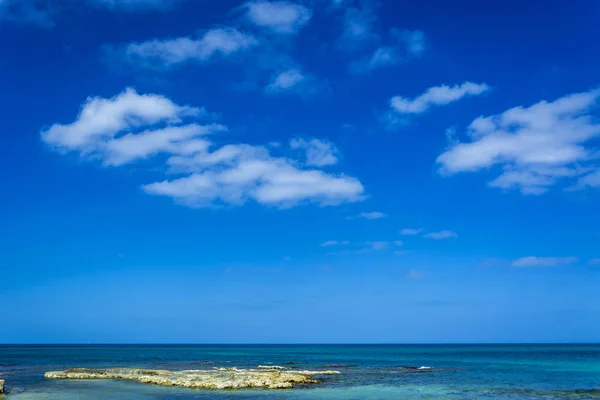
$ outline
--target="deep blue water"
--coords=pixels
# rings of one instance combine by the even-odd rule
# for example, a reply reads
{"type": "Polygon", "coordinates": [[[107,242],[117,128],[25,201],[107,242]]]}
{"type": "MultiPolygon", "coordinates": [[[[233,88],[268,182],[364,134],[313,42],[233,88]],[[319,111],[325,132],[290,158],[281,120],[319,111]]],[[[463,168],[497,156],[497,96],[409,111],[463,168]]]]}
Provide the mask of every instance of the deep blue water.
{"type": "Polygon", "coordinates": [[[271,345],[267,346],[233,345],[223,346],[202,345],[198,346],[0,346],[0,379],[5,379],[8,387],[13,390],[6,399],[76,400],[117,399],[121,400],[248,399],[473,399],[600,399],[600,345],[271,345]],[[255,367],[260,364],[282,365],[287,362],[298,362],[297,367],[304,369],[317,369],[333,364],[345,364],[335,368],[343,373],[338,376],[325,376],[323,385],[287,390],[210,391],[153,386],[121,381],[66,381],[44,380],[43,372],[74,367],[101,367],[118,366],[156,368],[176,370],[209,368],[222,366],[255,367]],[[422,366],[433,367],[429,370],[416,370],[409,368],[422,366]]]}

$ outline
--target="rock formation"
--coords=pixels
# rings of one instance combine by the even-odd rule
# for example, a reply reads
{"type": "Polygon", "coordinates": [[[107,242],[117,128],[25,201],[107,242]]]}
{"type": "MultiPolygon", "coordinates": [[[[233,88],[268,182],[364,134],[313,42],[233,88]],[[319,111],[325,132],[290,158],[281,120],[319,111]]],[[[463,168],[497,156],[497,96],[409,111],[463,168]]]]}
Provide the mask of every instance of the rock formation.
{"type": "Polygon", "coordinates": [[[322,383],[313,376],[339,374],[339,371],[291,371],[276,369],[253,369],[221,368],[210,370],[191,370],[179,371],[157,370],[126,368],[90,369],[82,368],[75,368],[63,371],[47,372],[44,376],[49,379],[114,379],[133,380],[144,383],[166,386],[174,386],[190,388],[230,390],[236,389],[251,388],[286,389],[301,385],[322,383]]]}

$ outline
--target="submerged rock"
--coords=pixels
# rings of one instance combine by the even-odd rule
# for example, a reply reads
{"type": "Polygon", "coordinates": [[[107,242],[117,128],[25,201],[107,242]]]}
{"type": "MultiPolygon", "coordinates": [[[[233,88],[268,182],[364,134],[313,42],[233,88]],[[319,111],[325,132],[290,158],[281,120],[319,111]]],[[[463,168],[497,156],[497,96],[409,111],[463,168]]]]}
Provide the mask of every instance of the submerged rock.
{"type": "Polygon", "coordinates": [[[228,390],[250,388],[286,389],[301,385],[322,383],[313,377],[317,375],[339,374],[339,371],[284,371],[276,369],[240,369],[234,368],[206,370],[196,370],[174,371],[125,368],[89,369],[83,368],[76,368],[63,371],[47,372],[44,378],[53,379],[114,379],[133,380],[144,383],[166,386],[174,386],[190,388],[228,390]]]}

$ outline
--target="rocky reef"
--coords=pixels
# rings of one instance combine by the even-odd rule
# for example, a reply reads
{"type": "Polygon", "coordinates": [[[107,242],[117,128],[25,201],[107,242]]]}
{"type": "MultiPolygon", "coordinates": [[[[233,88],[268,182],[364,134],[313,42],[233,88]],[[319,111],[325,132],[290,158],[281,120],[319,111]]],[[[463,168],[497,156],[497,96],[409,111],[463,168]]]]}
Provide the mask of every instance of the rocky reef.
{"type": "Polygon", "coordinates": [[[218,368],[210,370],[196,370],[174,371],[127,368],[117,368],[97,369],[77,368],[61,371],[47,372],[44,378],[53,379],[113,379],[132,380],[142,383],[190,388],[229,390],[248,388],[288,389],[295,386],[322,383],[314,376],[338,374],[340,372],[331,370],[317,371],[283,370],[279,368],[263,368],[257,369],[218,368]]]}

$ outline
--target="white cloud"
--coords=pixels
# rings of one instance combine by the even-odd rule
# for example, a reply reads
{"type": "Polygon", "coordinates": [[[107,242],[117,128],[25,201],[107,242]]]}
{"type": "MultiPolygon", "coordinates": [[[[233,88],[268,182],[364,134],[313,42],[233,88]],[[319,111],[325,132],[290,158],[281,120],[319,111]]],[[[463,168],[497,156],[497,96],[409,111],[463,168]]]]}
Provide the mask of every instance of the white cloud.
{"type": "Polygon", "coordinates": [[[72,124],[55,124],[41,132],[42,138],[45,142],[63,152],[72,151],[78,151],[84,154],[93,154],[105,151],[107,143],[120,133],[136,128],[152,126],[162,122],[168,125],[179,124],[186,117],[198,117],[204,113],[203,109],[185,106],[179,106],[163,96],[157,95],[139,95],[134,89],[128,88],[122,93],[110,99],[95,97],[88,98],[83,105],[77,118],[72,124]]]}
{"type": "Polygon", "coordinates": [[[127,61],[133,64],[149,67],[167,67],[189,61],[205,62],[216,56],[226,57],[251,48],[259,43],[257,39],[251,35],[239,31],[233,28],[215,28],[205,32],[200,38],[196,39],[188,37],[183,37],[163,40],[155,39],[139,43],[129,43],[124,50],[124,56],[127,61]]]}
{"type": "Polygon", "coordinates": [[[338,161],[338,157],[339,151],[332,143],[314,138],[308,141],[300,138],[290,140],[290,148],[297,150],[303,150],[305,153],[306,161],[306,165],[320,167],[332,165],[336,164],[338,161]]]}
{"type": "Polygon", "coordinates": [[[551,267],[576,263],[578,260],[577,258],[572,256],[568,257],[540,257],[528,256],[530,257],[525,257],[514,260],[511,265],[514,267],[551,267]]]}
{"type": "Polygon", "coordinates": [[[600,265],[600,258],[594,258],[596,259],[592,259],[588,261],[588,264],[593,265],[600,265]]]}
{"type": "Polygon", "coordinates": [[[315,77],[311,75],[302,72],[296,68],[290,68],[274,74],[269,84],[265,88],[265,93],[273,95],[288,93],[298,94],[304,96],[309,96],[317,94],[321,89],[315,77]]]}
{"type": "Polygon", "coordinates": [[[591,111],[599,105],[600,89],[564,96],[552,102],[543,101],[528,107],[516,107],[499,114],[475,119],[466,130],[470,141],[451,143],[449,148],[437,158],[441,173],[445,175],[483,170],[499,165],[503,171],[499,176],[490,182],[488,186],[506,189],[518,189],[524,194],[541,194],[560,181],[571,182],[573,188],[592,187],[600,186],[600,176],[598,162],[598,149],[588,145],[594,139],[600,137],[600,125],[592,116],[591,111]]]}
{"type": "Polygon", "coordinates": [[[409,228],[405,228],[400,231],[401,236],[402,235],[408,236],[412,236],[420,234],[423,230],[424,229],[415,229],[409,228]]]}
{"type": "Polygon", "coordinates": [[[274,1],[258,0],[246,3],[246,17],[252,24],[279,34],[295,34],[309,22],[312,16],[312,11],[303,5],[287,1],[274,1]]]}
{"type": "Polygon", "coordinates": [[[202,207],[217,203],[242,204],[249,200],[253,200],[261,204],[282,207],[289,207],[306,202],[313,202],[322,205],[335,205],[346,202],[361,201],[364,189],[357,179],[343,175],[331,175],[318,170],[305,170],[297,168],[287,160],[274,158],[265,160],[260,159],[244,161],[226,170],[212,170],[169,181],[167,180],[143,186],[146,193],[171,197],[178,202],[193,207],[202,207]]]}
{"type": "Polygon", "coordinates": [[[390,101],[392,111],[401,114],[419,114],[425,112],[431,107],[445,105],[456,101],[464,97],[479,95],[491,89],[486,83],[478,84],[470,82],[464,82],[463,84],[450,86],[444,85],[429,88],[422,94],[413,99],[397,96],[393,97],[390,101]]]}
{"type": "Polygon", "coordinates": [[[387,217],[387,214],[381,212],[377,212],[376,211],[372,212],[363,212],[361,213],[356,217],[371,220],[379,219],[387,217]]]}
{"type": "Polygon", "coordinates": [[[443,231],[427,233],[422,237],[438,240],[452,238],[459,236],[454,232],[446,230],[443,230],[443,231]]]}
{"type": "Polygon", "coordinates": [[[392,243],[396,246],[404,246],[404,242],[400,240],[397,240],[392,243]]]}
{"type": "Polygon", "coordinates": [[[122,165],[140,160],[144,160],[161,153],[168,157],[158,161],[173,173],[185,175],[177,178],[143,185],[143,190],[150,194],[168,196],[180,203],[193,207],[198,207],[222,204],[241,204],[250,199],[262,204],[283,207],[309,202],[325,205],[331,205],[362,200],[364,189],[360,182],[355,178],[340,174],[329,174],[319,170],[300,167],[296,160],[271,156],[267,147],[242,144],[230,144],[219,147],[208,134],[226,130],[225,126],[218,124],[199,125],[185,122],[187,118],[197,119],[207,114],[201,109],[187,106],[180,106],[161,95],[141,95],[131,88],[110,99],[90,98],[85,102],[76,120],[69,124],[55,124],[41,132],[42,140],[61,153],[76,152],[83,157],[102,160],[105,165],[122,165]]]}
{"type": "Polygon", "coordinates": [[[105,164],[116,166],[126,164],[139,159],[143,159],[159,153],[181,154],[185,155],[193,154],[207,150],[210,146],[212,142],[197,137],[215,132],[227,130],[224,126],[218,124],[204,125],[191,124],[180,126],[172,126],[156,130],[152,130],[134,134],[129,133],[118,138],[112,140],[107,143],[105,149],[105,164]]]}

